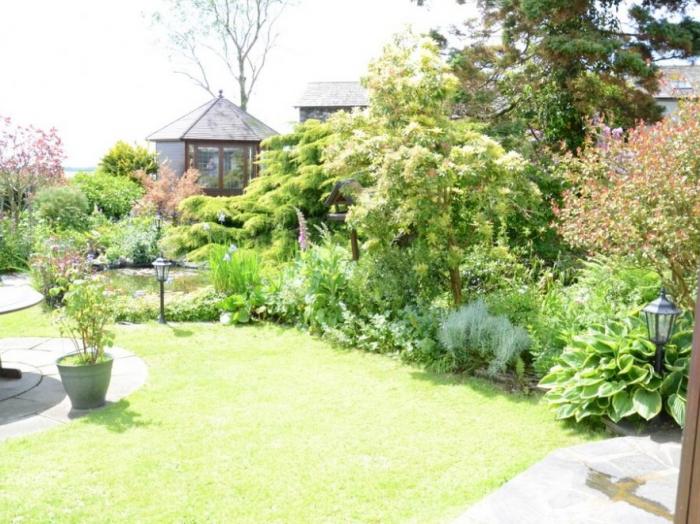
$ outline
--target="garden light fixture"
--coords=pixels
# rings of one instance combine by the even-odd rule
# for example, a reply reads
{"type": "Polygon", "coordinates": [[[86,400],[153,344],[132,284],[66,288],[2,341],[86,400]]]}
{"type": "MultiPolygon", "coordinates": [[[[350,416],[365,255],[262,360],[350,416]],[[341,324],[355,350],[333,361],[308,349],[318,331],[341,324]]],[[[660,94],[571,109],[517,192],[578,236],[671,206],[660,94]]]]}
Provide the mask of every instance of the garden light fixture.
{"type": "Polygon", "coordinates": [[[160,313],[158,322],[162,324],[166,324],[164,312],[164,284],[167,280],[171,263],[159,256],[153,263],[153,266],[155,270],[155,274],[160,286],[160,313]]]}
{"type": "Polygon", "coordinates": [[[645,314],[648,331],[649,340],[655,344],[656,349],[654,369],[658,374],[663,374],[664,347],[671,338],[675,320],[682,312],[675,304],[668,299],[663,287],[658,298],[644,307],[643,311],[645,314]]]}
{"type": "Polygon", "coordinates": [[[153,223],[157,233],[158,237],[160,237],[160,234],[163,220],[161,215],[158,211],[153,218],[153,223]]]}

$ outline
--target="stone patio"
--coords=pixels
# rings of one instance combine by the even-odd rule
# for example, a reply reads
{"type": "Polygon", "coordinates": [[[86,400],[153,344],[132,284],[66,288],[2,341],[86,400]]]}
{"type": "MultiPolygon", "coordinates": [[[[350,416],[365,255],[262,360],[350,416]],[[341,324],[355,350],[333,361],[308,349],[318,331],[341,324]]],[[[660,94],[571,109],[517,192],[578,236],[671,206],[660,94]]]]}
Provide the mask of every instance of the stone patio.
{"type": "Polygon", "coordinates": [[[0,314],[4,314],[34,306],[43,300],[43,296],[31,287],[29,279],[25,274],[8,274],[6,275],[0,275],[0,314]]]}
{"type": "MultiPolygon", "coordinates": [[[[0,378],[0,442],[11,437],[23,435],[55,427],[87,414],[91,410],[76,410],[72,408],[61,383],[55,363],[58,358],[76,350],[70,340],[58,338],[0,338],[0,357],[7,368],[19,368],[22,372],[22,379],[8,379],[0,378]]],[[[145,383],[147,376],[147,368],[142,359],[123,349],[111,347],[108,351],[114,358],[112,377],[107,395],[108,404],[113,403],[130,394],[145,383]]]]}
{"type": "Polygon", "coordinates": [[[473,506],[456,520],[455,524],[665,524],[672,522],[681,450],[679,434],[653,438],[647,437],[620,437],[558,450],[513,479],[502,487],[473,506]]]}

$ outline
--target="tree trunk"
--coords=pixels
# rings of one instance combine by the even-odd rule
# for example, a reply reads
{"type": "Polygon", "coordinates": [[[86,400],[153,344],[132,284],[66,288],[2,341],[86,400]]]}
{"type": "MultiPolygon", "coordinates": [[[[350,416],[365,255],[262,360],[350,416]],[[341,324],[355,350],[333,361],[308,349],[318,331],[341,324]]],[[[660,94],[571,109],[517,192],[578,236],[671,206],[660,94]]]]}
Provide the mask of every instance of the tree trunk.
{"type": "Polygon", "coordinates": [[[461,274],[458,266],[449,268],[451,291],[452,291],[454,307],[457,308],[462,304],[462,285],[461,274]]]}
{"type": "Polygon", "coordinates": [[[239,59],[239,72],[238,81],[239,85],[240,105],[241,109],[245,111],[247,110],[248,98],[247,89],[247,80],[245,74],[245,63],[239,59]]]}

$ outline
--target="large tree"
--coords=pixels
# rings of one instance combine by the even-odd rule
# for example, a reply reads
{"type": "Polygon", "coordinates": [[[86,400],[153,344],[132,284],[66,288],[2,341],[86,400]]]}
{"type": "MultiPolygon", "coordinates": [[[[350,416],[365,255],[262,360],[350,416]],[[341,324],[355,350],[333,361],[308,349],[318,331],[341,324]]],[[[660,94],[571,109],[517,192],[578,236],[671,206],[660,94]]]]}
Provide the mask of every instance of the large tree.
{"type": "Polygon", "coordinates": [[[531,141],[553,144],[563,143],[571,151],[582,144],[588,119],[603,114],[611,126],[633,127],[638,119],[654,122],[660,118],[661,110],[651,95],[659,88],[657,61],[670,58],[686,58],[696,55],[700,49],[700,24],[687,14],[691,0],[584,0],[572,2],[568,0],[478,0],[482,18],[457,32],[468,40],[468,45],[452,54],[455,71],[462,83],[461,110],[465,115],[487,122],[496,134],[528,136],[531,141]]]}
{"type": "Polygon", "coordinates": [[[228,76],[236,81],[241,109],[246,109],[253,91],[276,39],[275,26],[278,18],[284,8],[292,0],[167,0],[168,10],[154,14],[154,22],[165,27],[172,50],[179,59],[176,72],[185,76],[213,96],[218,87],[212,84],[212,64],[217,61],[222,64],[228,76]]]}

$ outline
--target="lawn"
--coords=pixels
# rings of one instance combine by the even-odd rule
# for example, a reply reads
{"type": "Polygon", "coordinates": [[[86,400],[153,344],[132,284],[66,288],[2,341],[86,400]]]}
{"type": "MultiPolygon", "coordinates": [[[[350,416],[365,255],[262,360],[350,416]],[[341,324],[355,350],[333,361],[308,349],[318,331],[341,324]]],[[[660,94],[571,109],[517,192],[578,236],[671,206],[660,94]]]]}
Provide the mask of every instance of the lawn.
{"type": "MultiPolygon", "coordinates": [[[[117,344],[138,354],[149,364],[148,384],[125,400],[61,428],[0,444],[0,522],[444,522],[458,515],[462,510],[556,448],[595,438],[558,423],[539,398],[506,394],[486,382],[429,374],[385,356],[338,350],[297,330],[265,325],[238,328],[205,324],[117,326],[117,344]]],[[[0,318],[0,336],[57,336],[56,330],[37,307],[0,318]]]]}

